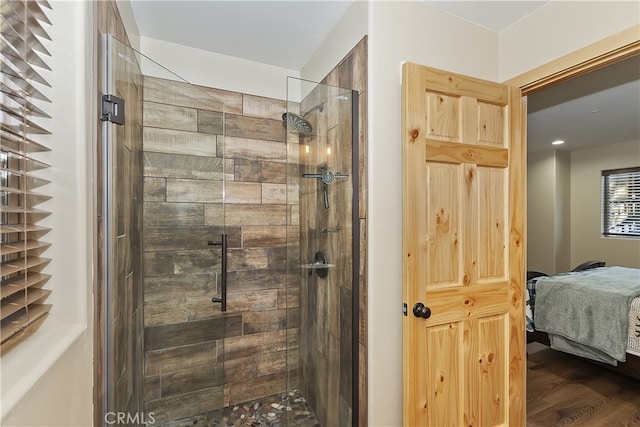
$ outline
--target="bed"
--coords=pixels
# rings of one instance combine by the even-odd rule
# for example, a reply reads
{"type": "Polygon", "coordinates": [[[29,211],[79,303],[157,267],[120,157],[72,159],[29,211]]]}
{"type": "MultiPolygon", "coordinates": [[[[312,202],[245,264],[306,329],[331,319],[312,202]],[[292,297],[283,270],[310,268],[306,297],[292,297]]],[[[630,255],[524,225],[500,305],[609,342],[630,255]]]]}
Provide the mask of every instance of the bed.
{"type": "Polygon", "coordinates": [[[535,341],[543,342],[555,349],[580,356],[623,371],[630,370],[629,375],[640,378],[640,269],[620,267],[596,267],[592,266],[581,270],[549,276],[537,272],[527,276],[527,330],[528,342],[535,341]]]}

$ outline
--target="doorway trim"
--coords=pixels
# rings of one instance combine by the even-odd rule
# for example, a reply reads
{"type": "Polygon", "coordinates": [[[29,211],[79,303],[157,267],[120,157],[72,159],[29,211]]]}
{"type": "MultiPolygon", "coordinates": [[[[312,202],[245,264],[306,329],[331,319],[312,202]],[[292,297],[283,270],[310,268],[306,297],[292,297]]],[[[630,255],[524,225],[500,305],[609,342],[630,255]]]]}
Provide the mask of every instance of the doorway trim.
{"type": "Polygon", "coordinates": [[[640,25],[636,25],[571,53],[540,66],[502,83],[521,88],[523,98],[533,93],[578,76],[594,71],[598,69],[633,56],[640,54],[640,25]]]}
{"type": "MultiPolygon", "coordinates": [[[[523,129],[526,129],[527,112],[526,103],[527,96],[552,86],[599,69],[623,60],[640,54],[640,24],[627,29],[565,55],[501,83],[521,88],[523,129]]],[[[528,258],[525,244],[525,260],[528,258]]],[[[523,139],[526,145],[526,134],[523,139]]],[[[524,409],[526,415],[526,402],[524,409]]],[[[525,195],[525,204],[527,199],[525,195]]]]}

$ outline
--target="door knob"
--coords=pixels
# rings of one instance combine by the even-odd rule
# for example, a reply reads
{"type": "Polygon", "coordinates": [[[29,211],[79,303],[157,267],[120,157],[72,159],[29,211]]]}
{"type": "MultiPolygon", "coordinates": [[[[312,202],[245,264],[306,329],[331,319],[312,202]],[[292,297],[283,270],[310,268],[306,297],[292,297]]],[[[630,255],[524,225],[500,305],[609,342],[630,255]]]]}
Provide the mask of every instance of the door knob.
{"type": "Polygon", "coordinates": [[[413,313],[415,317],[420,317],[426,319],[428,319],[431,315],[431,310],[422,303],[418,301],[413,307],[413,313]]]}

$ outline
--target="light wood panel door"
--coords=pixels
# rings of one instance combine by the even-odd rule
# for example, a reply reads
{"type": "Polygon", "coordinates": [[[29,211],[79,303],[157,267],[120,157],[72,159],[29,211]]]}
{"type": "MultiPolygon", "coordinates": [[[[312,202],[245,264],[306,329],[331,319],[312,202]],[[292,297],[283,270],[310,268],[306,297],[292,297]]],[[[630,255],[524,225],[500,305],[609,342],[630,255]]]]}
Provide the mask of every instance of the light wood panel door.
{"type": "Polygon", "coordinates": [[[525,409],[524,268],[524,122],[519,89],[405,62],[403,66],[403,289],[406,308],[403,320],[404,424],[410,426],[525,426],[525,409]]]}

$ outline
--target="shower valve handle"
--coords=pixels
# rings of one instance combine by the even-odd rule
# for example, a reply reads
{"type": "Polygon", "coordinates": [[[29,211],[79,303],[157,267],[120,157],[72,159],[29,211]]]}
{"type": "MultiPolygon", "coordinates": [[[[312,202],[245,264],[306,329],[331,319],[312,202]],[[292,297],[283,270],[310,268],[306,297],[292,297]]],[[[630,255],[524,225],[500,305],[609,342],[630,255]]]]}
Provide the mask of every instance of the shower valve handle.
{"type": "Polygon", "coordinates": [[[316,174],[306,173],[302,174],[302,178],[314,178],[321,179],[324,184],[329,184],[333,183],[336,178],[346,179],[350,176],[347,174],[337,174],[330,171],[326,170],[320,174],[316,174]]]}
{"type": "Polygon", "coordinates": [[[323,185],[323,200],[325,209],[329,209],[329,200],[327,188],[327,184],[323,185]]]}

